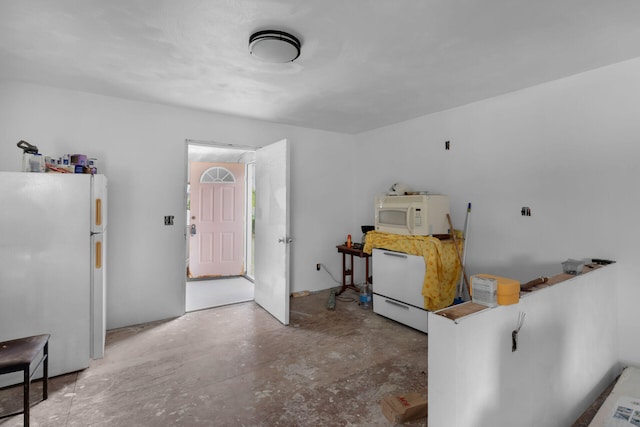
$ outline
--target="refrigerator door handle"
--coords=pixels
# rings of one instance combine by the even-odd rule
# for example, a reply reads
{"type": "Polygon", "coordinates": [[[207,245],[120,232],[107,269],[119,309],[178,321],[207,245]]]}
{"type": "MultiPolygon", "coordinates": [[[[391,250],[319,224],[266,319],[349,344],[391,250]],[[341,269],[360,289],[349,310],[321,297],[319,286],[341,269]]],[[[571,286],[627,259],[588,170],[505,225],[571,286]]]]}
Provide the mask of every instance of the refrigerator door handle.
{"type": "Polygon", "coordinates": [[[102,199],[96,197],[95,202],[96,206],[96,210],[95,225],[97,226],[101,226],[102,224],[102,199]]]}
{"type": "Polygon", "coordinates": [[[98,269],[102,268],[102,242],[100,241],[96,241],[95,254],[95,268],[98,269]]]}

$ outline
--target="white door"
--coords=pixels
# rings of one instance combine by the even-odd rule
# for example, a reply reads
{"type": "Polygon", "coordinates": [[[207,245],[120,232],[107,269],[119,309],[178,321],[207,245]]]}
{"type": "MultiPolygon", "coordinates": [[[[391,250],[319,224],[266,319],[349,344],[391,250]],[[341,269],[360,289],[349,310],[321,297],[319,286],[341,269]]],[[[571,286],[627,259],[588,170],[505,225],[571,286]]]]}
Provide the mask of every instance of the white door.
{"type": "Polygon", "coordinates": [[[289,147],[286,139],[257,150],[256,155],[256,166],[255,185],[256,193],[255,228],[255,301],[283,324],[288,326],[289,320],[289,249],[290,245],[289,230],[289,147]]]}

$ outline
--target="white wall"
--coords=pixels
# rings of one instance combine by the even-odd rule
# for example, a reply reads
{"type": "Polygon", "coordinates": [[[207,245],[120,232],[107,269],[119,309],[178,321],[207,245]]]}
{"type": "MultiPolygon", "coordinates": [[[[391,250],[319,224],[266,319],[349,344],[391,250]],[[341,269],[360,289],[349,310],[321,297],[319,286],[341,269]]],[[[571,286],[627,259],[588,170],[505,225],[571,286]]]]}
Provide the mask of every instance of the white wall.
{"type": "Polygon", "coordinates": [[[184,313],[185,249],[184,229],[178,224],[185,224],[185,139],[204,140],[251,146],[263,146],[287,137],[291,144],[291,234],[294,240],[291,252],[291,291],[326,289],[336,285],[325,272],[315,272],[316,263],[323,262],[338,276],[340,265],[336,247],[348,232],[351,204],[349,191],[342,191],[352,152],[353,136],[230,117],[226,116],[8,81],[0,81],[0,170],[20,171],[22,154],[15,144],[21,139],[37,145],[43,154],[57,156],[67,153],[83,153],[99,159],[100,172],[108,176],[110,184],[109,204],[108,315],[108,329],[177,316],[184,313]],[[176,226],[164,226],[163,215],[174,215],[176,226]]]}
{"type": "Polygon", "coordinates": [[[315,263],[322,262],[339,278],[340,260],[334,248],[349,232],[359,239],[359,225],[373,223],[373,195],[385,191],[394,181],[403,181],[418,189],[450,193],[454,225],[462,227],[467,202],[473,202],[466,264],[470,274],[482,272],[510,276],[524,281],[560,272],[560,263],[568,258],[597,257],[616,259],[620,265],[621,288],[618,306],[621,360],[640,364],[640,341],[625,338],[637,335],[640,316],[633,303],[640,298],[640,292],[633,266],[640,257],[640,230],[636,226],[638,167],[640,160],[640,58],[444,112],[423,117],[355,136],[318,131],[0,80],[0,170],[20,170],[21,152],[15,145],[21,138],[39,146],[42,152],[54,154],[81,152],[100,158],[102,172],[110,177],[110,238],[108,324],[111,328],[179,315],[184,308],[184,233],[180,227],[164,227],[163,215],[175,215],[177,224],[184,223],[184,138],[257,146],[287,137],[292,142],[292,291],[325,289],[335,285],[324,271],[315,272],[315,263]],[[531,206],[532,217],[520,217],[521,206],[531,206]],[[444,140],[451,140],[451,150],[444,151],[444,140]]]}
{"type": "Polygon", "coordinates": [[[616,278],[618,265],[614,264],[568,280],[524,296],[518,304],[493,308],[460,319],[456,322],[429,312],[429,396],[429,412],[428,423],[430,427],[559,427],[570,426],[612,381],[619,374],[616,327],[616,316],[606,315],[616,310],[616,278]],[[520,312],[525,314],[524,321],[518,335],[516,352],[512,352],[512,332],[516,327],[520,312]]]}
{"type": "Polygon", "coordinates": [[[640,312],[635,305],[640,293],[635,265],[640,256],[640,229],[636,225],[640,202],[638,195],[640,156],[640,58],[462,107],[357,135],[355,159],[368,171],[367,180],[360,180],[354,190],[354,225],[371,222],[373,215],[372,201],[375,194],[386,191],[394,181],[403,181],[415,189],[446,193],[451,196],[453,224],[457,228],[463,228],[467,202],[472,202],[467,258],[467,274],[486,273],[512,277],[525,282],[537,277],[561,272],[561,262],[569,258],[604,258],[616,260],[620,265],[620,294],[618,302],[620,357],[623,362],[640,364],[640,341],[629,338],[640,334],[640,312]],[[524,205],[532,209],[532,217],[522,217],[519,212],[524,205]],[[444,149],[446,139],[451,141],[451,150],[444,149]]]}

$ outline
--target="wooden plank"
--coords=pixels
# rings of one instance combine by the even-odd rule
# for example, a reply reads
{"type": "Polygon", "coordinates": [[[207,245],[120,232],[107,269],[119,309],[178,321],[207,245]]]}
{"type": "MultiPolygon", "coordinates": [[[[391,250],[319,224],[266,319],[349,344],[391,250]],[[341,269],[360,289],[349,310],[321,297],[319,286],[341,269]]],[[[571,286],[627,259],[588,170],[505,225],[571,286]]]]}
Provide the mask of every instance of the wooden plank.
{"type": "MultiPolygon", "coordinates": [[[[458,304],[435,312],[435,314],[442,316],[455,321],[456,320],[474,313],[490,308],[486,306],[469,301],[464,303],[458,304]]],[[[575,275],[561,273],[548,278],[547,282],[533,287],[527,292],[521,292],[521,296],[551,286],[555,285],[569,279],[576,277],[575,275]]],[[[584,274],[602,267],[602,265],[594,264],[586,264],[582,274],[584,274]]]]}
{"type": "MultiPolygon", "coordinates": [[[[521,292],[521,296],[533,291],[539,290],[547,287],[552,286],[577,276],[569,274],[561,273],[556,275],[549,277],[546,283],[534,286],[527,292],[521,292]]],[[[602,267],[602,265],[594,264],[588,264],[584,266],[581,274],[585,274],[591,271],[598,269],[602,267]]]]}
{"type": "Polygon", "coordinates": [[[453,320],[455,320],[466,316],[483,310],[489,308],[489,307],[469,301],[470,302],[461,303],[439,311],[434,314],[436,314],[447,318],[453,320]]]}

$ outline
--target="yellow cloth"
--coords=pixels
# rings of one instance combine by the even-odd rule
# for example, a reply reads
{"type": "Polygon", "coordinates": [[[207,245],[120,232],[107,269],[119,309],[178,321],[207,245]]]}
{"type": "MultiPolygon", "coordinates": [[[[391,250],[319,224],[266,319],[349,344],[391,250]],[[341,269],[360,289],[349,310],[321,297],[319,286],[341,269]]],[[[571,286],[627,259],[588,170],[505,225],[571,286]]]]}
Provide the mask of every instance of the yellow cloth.
{"type": "MultiPolygon", "coordinates": [[[[460,275],[461,268],[456,251],[456,246],[451,239],[443,241],[429,236],[420,236],[400,235],[371,231],[366,234],[365,244],[363,251],[370,254],[373,248],[381,248],[424,257],[426,269],[422,289],[422,294],[424,298],[424,308],[433,311],[450,306],[454,301],[456,294],[456,288],[460,275]]],[[[462,253],[462,241],[458,240],[458,250],[462,253]]]]}

